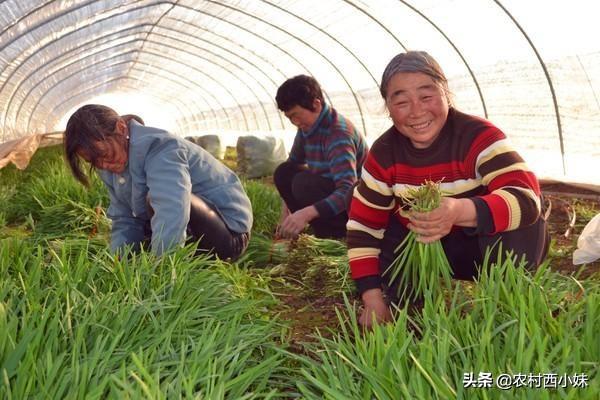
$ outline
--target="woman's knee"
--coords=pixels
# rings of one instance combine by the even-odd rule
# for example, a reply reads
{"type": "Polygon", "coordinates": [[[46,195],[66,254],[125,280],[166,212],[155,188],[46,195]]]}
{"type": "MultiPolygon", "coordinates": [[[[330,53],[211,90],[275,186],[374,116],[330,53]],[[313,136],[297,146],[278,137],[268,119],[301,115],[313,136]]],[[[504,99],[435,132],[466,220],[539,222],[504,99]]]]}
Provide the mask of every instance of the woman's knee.
{"type": "Polygon", "coordinates": [[[295,175],[291,181],[291,187],[293,196],[301,201],[301,202],[311,204],[323,199],[330,195],[335,189],[335,184],[332,179],[325,178],[319,175],[308,172],[300,172],[295,175]]]}
{"type": "Polygon", "coordinates": [[[300,166],[289,161],[285,161],[278,166],[275,170],[273,174],[273,180],[276,186],[280,187],[284,185],[289,185],[294,175],[302,170],[301,166],[300,166]]]}
{"type": "Polygon", "coordinates": [[[250,233],[241,233],[229,232],[228,237],[222,237],[215,240],[215,238],[208,237],[204,239],[205,246],[201,238],[197,250],[197,254],[204,253],[210,253],[213,257],[217,257],[222,260],[234,261],[240,257],[247,249],[249,242],[250,233]]]}
{"type": "Polygon", "coordinates": [[[219,231],[225,228],[225,224],[220,215],[207,203],[200,197],[192,194],[190,200],[190,219],[188,225],[189,231],[195,236],[206,234],[208,228],[212,231],[216,230],[219,231]]]}
{"type": "Polygon", "coordinates": [[[482,238],[480,243],[482,254],[486,254],[487,250],[491,252],[491,259],[495,259],[500,248],[504,254],[509,251],[520,260],[524,258],[527,269],[534,270],[542,263],[547,255],[549,247],[549,235],[546,221],[541,217],[533,225],[512,231],[502,232],[493,236],[482,238]]]}

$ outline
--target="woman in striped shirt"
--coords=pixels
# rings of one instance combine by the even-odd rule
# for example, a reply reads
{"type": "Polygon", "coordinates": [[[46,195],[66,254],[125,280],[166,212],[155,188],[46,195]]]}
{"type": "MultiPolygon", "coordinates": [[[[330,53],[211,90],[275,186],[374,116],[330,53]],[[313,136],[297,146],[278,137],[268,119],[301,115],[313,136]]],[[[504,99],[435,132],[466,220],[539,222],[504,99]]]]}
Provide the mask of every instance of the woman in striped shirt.
{"type": "Polygon", "coordinates": [[[277,230],[277,235],[284,238],[296,238],[309,224],[312,228],[314,235],[321,238],[344,238],[346,234],[346,224],[348,220],[347,208],[352,195],[352,190],[360,176],[361,168],[368,150],[368,146],[363,136],[350,121],[325,102],[322,90],[315,78],[304,75],[299,75],[285,81],[278,89],[276,97],[277,106],[298,129],[287,161],[278,166],[274,173],[274,183],[283,201],[281,218],[277,230]]]}
{"type": "Polygon", "coordinates": [[[457,279],[472,279],[477,276],[485,251],[500,239],[504,250],[512,249],[518,256],[524,256],[531,267],[538,266],[547,253],[548,237],[546,224],[541,214],[541,195],[537,178],[510,144],[503,132],[487,120],[460,112],[452,107],[446,77],[437,62],[426,52],[411,51],[394,56],[384,71],[380,91],[394,125],[374,142],[363,168],[361,181],[354,192],[349,215],[347,239],[351,271],[364,304],[360,322],[369,327],[375,318],[379,322],[391,319],[388,301],[384,300],[385,294],[393,301],[393,283],[382,280],[382,274],[394,259],[394,250],[410,230],[416,233],[419,241],[426,243],[440,240],[457,279]],[[440,181],[444,196],[439,208],[427,213],[411,213],[409,218],[403,218],[397,210],[403,206],[402,199],[407,190],[422,185],[426,180],[440,181]]]}

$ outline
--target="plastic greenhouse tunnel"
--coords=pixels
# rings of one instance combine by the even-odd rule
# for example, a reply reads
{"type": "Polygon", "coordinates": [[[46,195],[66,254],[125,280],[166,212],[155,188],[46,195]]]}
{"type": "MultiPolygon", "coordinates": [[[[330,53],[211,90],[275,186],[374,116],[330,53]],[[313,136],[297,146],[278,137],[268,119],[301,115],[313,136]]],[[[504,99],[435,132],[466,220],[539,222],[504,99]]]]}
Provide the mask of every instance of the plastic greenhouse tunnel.
{"type": "Polygon", "coordinates": [[[73,0],[0,0],[0,398],[171,398],[244,399],[257,398],[400,399],[600,398],[600,218],[600,2],[587,0],[73,0]],[[273,187],[272,171],[287,158],[298,129],[277,106],[275,95],[285,79],[302,74],[317,78],[327,103],[352,122],[370,145],[393,125],[379,88],[385,67],[397,53],[425,50],[439,62],[447,77],[453,106],[462,112],[488,120],[501,129],[541,183],[543,208],[552,235],[547,260],[535,273],[518,267],[518,260],[499,259],[480,282],[454,282],[439,301],[397,311],[393,323],[362,331],[356,316],[360,304],[350,274],[347,242],[315,238],[305,233],[290,242],[275,237],[282,200],[273,187]],[[191,257],[187,246],[162,259],[143,251],[128,258],[109,252],[111,221],[107,218],[108,194],[93,170],[89,190],[76,183],[65,165],[61,143],[68,118],[84,104],[105,104],[121,114],[141,115],[146,126],[161,128],[199,144],[238,174],[252,204],[253,225],[246,254],[234,262],[191,257]],[[246,158],[269,153],[270,158],[249,166],[246,158]],[[501,376],[510,377],[508,387],[501,388],[501,376]]]}
{"type": "Polygon", "coordinates": [[[286,78],[302,73],[315,76],[324,88],[328,101],[357,124],[372,142],[389,124],[377,86],[386,63],[394,55],[407,49],[426,50],[436,58],[448,76],[456,104],[460,109],[492,120],[504,130],[540,176],[570,181],[596,183],[600,148],[599,58],[593,17],[599,8],[592,2],[494,1],[375,1],[276,2],[268,1],[110,1],[76,2],[3,0],[0,4],[0,123],[2,144],[29,135],[63,130],[66,118],[78,106],[92,101],[110,103],[116,110],[143,115],[149,124],[166,128],[185,136],[217,133],[226,141],[247,132],[271,133],[282,136],[293,127],[278,111],[273,99],[277,88],[286,78]]]}

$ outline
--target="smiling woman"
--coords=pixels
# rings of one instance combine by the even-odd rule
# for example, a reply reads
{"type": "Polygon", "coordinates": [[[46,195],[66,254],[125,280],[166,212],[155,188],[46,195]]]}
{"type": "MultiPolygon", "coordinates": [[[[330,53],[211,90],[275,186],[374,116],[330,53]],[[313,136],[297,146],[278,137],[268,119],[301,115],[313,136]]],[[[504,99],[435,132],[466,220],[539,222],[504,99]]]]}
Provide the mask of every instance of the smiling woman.
{"type": "Polygon", "coordinates": [[[409,138],[414,147],[423,149],[429,147],[438,136],[447,118],[449,105],[441,87],[437,86],[430,76],[420,73],[398,73],[389,81],[389,91],[391,95],[386,98],[387,107],[394,124],[405,136],[409,138]]]}
{"type": "Polygon", "coordinates": [[[536,177],[500,130],[489,121],[463,113],[451,107],[446,77],[437,62],[426,52],[412,51],[394,56],[383,73],[381,90],[394,125],[374,142],[363,168],[362,179],[354,193],[349,216],[347,241],[351,270],[365,306],[359,321],[370,326],[373,320],[385,321],[391,318],[383,293],[393,302],[407,301],[396,297],[397,292],[410,292],[412,288],[396,289],[401,278],[383,282],[381,275],[395,258],[394,250],[412,230],[421,243],[432,243],[440,240],[455,278],[471,280],[477,276],[487,250],[492,249],[492,260],[499,248],[496,242],[501,242],[503,250],[511,250],[520,257],[524,256],[530,269],[538,266],[546,255],[548,246],[546,222],[541,213],[540,188],[536,177]],[[428,212],[399,212],[411,203],[411,192],[428,181],[439,182],[443,196],[438,207],[428,212]]]}
{"type": "Polygon", "coordinates": [[[396,128],[409,138],[415,148],[428,148],[438,136],[447,118],[449,107],[451,103],[449,93],[448,82],[436,60],[430,59],[424,64],[420,58],[410,56],[411,53],[401,53],[392,59],[383,74],[380,92],[386,103],[387,108],[396,128]]]}

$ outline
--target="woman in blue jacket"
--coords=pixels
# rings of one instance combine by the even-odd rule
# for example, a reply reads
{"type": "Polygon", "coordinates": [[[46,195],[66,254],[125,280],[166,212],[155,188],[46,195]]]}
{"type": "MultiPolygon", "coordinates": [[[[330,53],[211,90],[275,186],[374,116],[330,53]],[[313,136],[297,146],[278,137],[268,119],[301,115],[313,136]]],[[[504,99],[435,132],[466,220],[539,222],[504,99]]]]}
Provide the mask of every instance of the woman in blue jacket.
{"type": "Polygon", "coordinates": [[[75,178],[88,187],[89,181],[82,168],[82,160],[91,164],[98,172],[109,191],[110,203],[107,214],[112,221],[111,249],[119,252],[126,246],[132,246],[135,251],[149,238],[152,251],[159,255],[172,247],[182,245],[189,239],[200,240],[199,249],[212,252],[222,259],[236,259],[246,249],[252,224],[252,214],[251,205],[238,177],[234,173],[199,146],[163,130],[144,126],[136,116],[120,116],[111,108],[101,105],[85,105],[76,111],[68,121],[64,136],[65,156],[75,178]]]}

